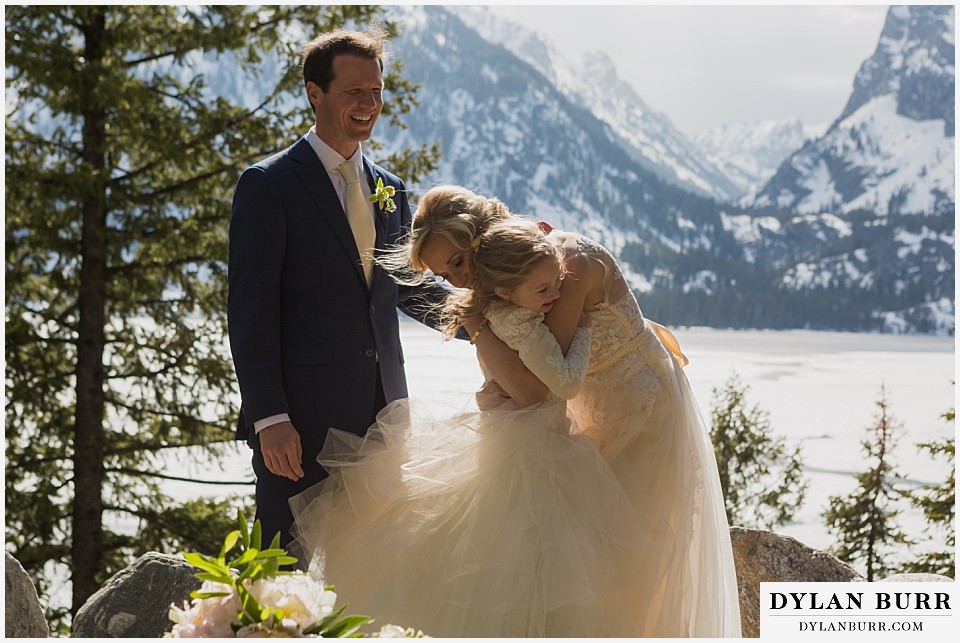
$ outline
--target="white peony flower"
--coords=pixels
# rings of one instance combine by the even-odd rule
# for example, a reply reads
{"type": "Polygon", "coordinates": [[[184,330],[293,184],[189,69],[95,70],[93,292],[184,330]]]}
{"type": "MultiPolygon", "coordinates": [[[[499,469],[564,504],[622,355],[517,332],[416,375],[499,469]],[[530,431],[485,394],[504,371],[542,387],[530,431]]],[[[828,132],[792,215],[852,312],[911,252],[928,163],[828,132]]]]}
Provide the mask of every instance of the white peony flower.
{"type": "Polygon", "coordinates": [[[384,638],[404,638],[406,635],[406,629],[399,626],[391,624],[387,624],[382,626],[377,637],[384,638]]]}
{"type": "Polygon", "coordinates": [[[171,633],[176,638],[221,638],[234,636],[232,625],[240,625],[238,617],[241,607],[239,598],[231,586],[211,581],[204,581],[200,592],[231,592],[227,595],[193,600],[189,606],[185,602],[183,610],[172,605],[168,616],[175,624],[171,633]]]}
{"type": "Polygon", "coordinates": [[[282,610],[284,614],[284,630],[287,626],[286,620],[292,620],[298,633],[314,625],[325,617],[333,613],[337,595],[332,591],[326,590],[310,576],[302,572],[295,572],[291,574],[261,579],[248,584],[246,589],[261,606],[282,610]]]}

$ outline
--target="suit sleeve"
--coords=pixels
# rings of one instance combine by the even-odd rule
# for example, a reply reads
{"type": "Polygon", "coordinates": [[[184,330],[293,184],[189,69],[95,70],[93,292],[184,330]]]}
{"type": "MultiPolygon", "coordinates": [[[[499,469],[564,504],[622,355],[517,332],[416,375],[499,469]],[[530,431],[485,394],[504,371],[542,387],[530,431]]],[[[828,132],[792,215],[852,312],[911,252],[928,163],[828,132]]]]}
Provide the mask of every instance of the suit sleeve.
{"type": "MultiPolygon", "coordinates": [[[[417,286],[398,286],[398,308],[407,315],[424,325],[436,330],[440,330],[440,309],[447,296],[447,290],[438,284],[432,283],[428,283],[417,286]]],[[[400,181],[400,186],[397,190],[403,235],[407,233],[410,229],[412,217],[404,186],[400,181]]],[[[459,339],[469,340],[469,335],[462,326],[456,336],[459,339]]]]}
{"type": "Polygon", "coordinates": [[[232,206],[229,235],[228,326],[230,345],[241,393],[243,414],[248,430],[256,420],[289,411],[283,384],[281,361],[282,270],[286,243],[286,227],[282,197],[275,181],[262,168],[252,167],[245,171],[238,182],[232,206]]]}

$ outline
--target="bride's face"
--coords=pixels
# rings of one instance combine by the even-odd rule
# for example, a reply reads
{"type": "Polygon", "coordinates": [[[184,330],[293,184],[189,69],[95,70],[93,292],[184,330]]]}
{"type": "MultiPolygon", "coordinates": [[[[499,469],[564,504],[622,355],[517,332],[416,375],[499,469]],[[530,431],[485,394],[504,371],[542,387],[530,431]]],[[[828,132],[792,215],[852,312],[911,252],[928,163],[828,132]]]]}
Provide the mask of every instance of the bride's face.
{"type": "Polygon", "coordinates": [[[430,270],[434,275],[447,281],[453,286],[459,288],[469,288],[473,281],[473,276],[469,266],[467,251],[458,247],[445,236],[438,234],[431,234],[426,239],[420,249],[420,259],[430,270]]]}

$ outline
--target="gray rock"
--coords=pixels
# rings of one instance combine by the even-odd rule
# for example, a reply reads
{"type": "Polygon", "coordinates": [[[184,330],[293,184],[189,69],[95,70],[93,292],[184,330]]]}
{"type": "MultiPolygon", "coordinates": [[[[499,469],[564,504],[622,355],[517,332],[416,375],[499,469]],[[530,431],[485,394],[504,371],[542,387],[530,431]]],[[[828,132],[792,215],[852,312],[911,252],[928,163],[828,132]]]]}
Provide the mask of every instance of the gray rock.
{"type": "Polygon", "coordinates": [[[33,581],[16,558],[5,551],[5,638],[45,638],[49,636],[49,627],[45,619],[33,581]]]}
{"type": "Polygon", "coordinates": [[[863,577],[847,564],[826,553],[813,549],[790,537],[763,531],[732,527],[730,531],[737,575],[743,637],[759,638],[760,632],[760,582],[837,582],[864,581],[863,577]]]}
{"type": "Polygon", "coordinates": [[[926,573],[906,573],[902,574],[894,574],[877,582],[954,582],[954,579],[942,575],[926,573]]]}
{"type": "Polygon", "coordinates": [[[201,583],[195,576],[196,569],[181,558],[149,551],[133,563],[110,578],[79,610],[73,622],[71,637],[124,638],[159,638],[171,629],[173,624],[168,617],[170,604],[182,605],[184,600],[189,600],[190,592],[200,587],[201,583]]]}

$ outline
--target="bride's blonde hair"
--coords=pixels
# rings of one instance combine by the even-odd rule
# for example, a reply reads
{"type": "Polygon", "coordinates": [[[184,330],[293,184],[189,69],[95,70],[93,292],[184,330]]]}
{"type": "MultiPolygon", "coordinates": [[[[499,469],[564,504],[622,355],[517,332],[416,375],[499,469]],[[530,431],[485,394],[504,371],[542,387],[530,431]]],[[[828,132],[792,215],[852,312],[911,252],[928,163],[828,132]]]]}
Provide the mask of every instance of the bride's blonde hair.
{"type": "Polygon", "coordinates": [[[441,310],[444,336],[451,337],[456,334],[463,319],[485,314],[491,304],[501,300],[495,290],[500,289],[511,291],[521,285],[528,276],[544,261],[551,258],[557,261],[562,272],[564,264],[564,252],[562,248],[548,239],[535,222],[527,218],[514,217],[492,223],[475,242],[473,253],[473,271],[474,281],[471,289],[451,292],[441,310]]]}
{"type": "Polygon", "coordinates": [[[498,199],[485,197],[463,187],[454,185],[438,185],[428,190],[421,198],[409,232],[402,243],[378,255],[376,260],[380,266],[389,272],[395,281],[403,285],[418,285],[428,280],[425,274],[429,269],[421,260],[420,253],[424,243],[433,234],[443,235],[457,248],[466,252],[467,261],[472,261],[472,249],[475,241],[495,222],[506,220],[513,216],[505,205],[498,199]]]}

